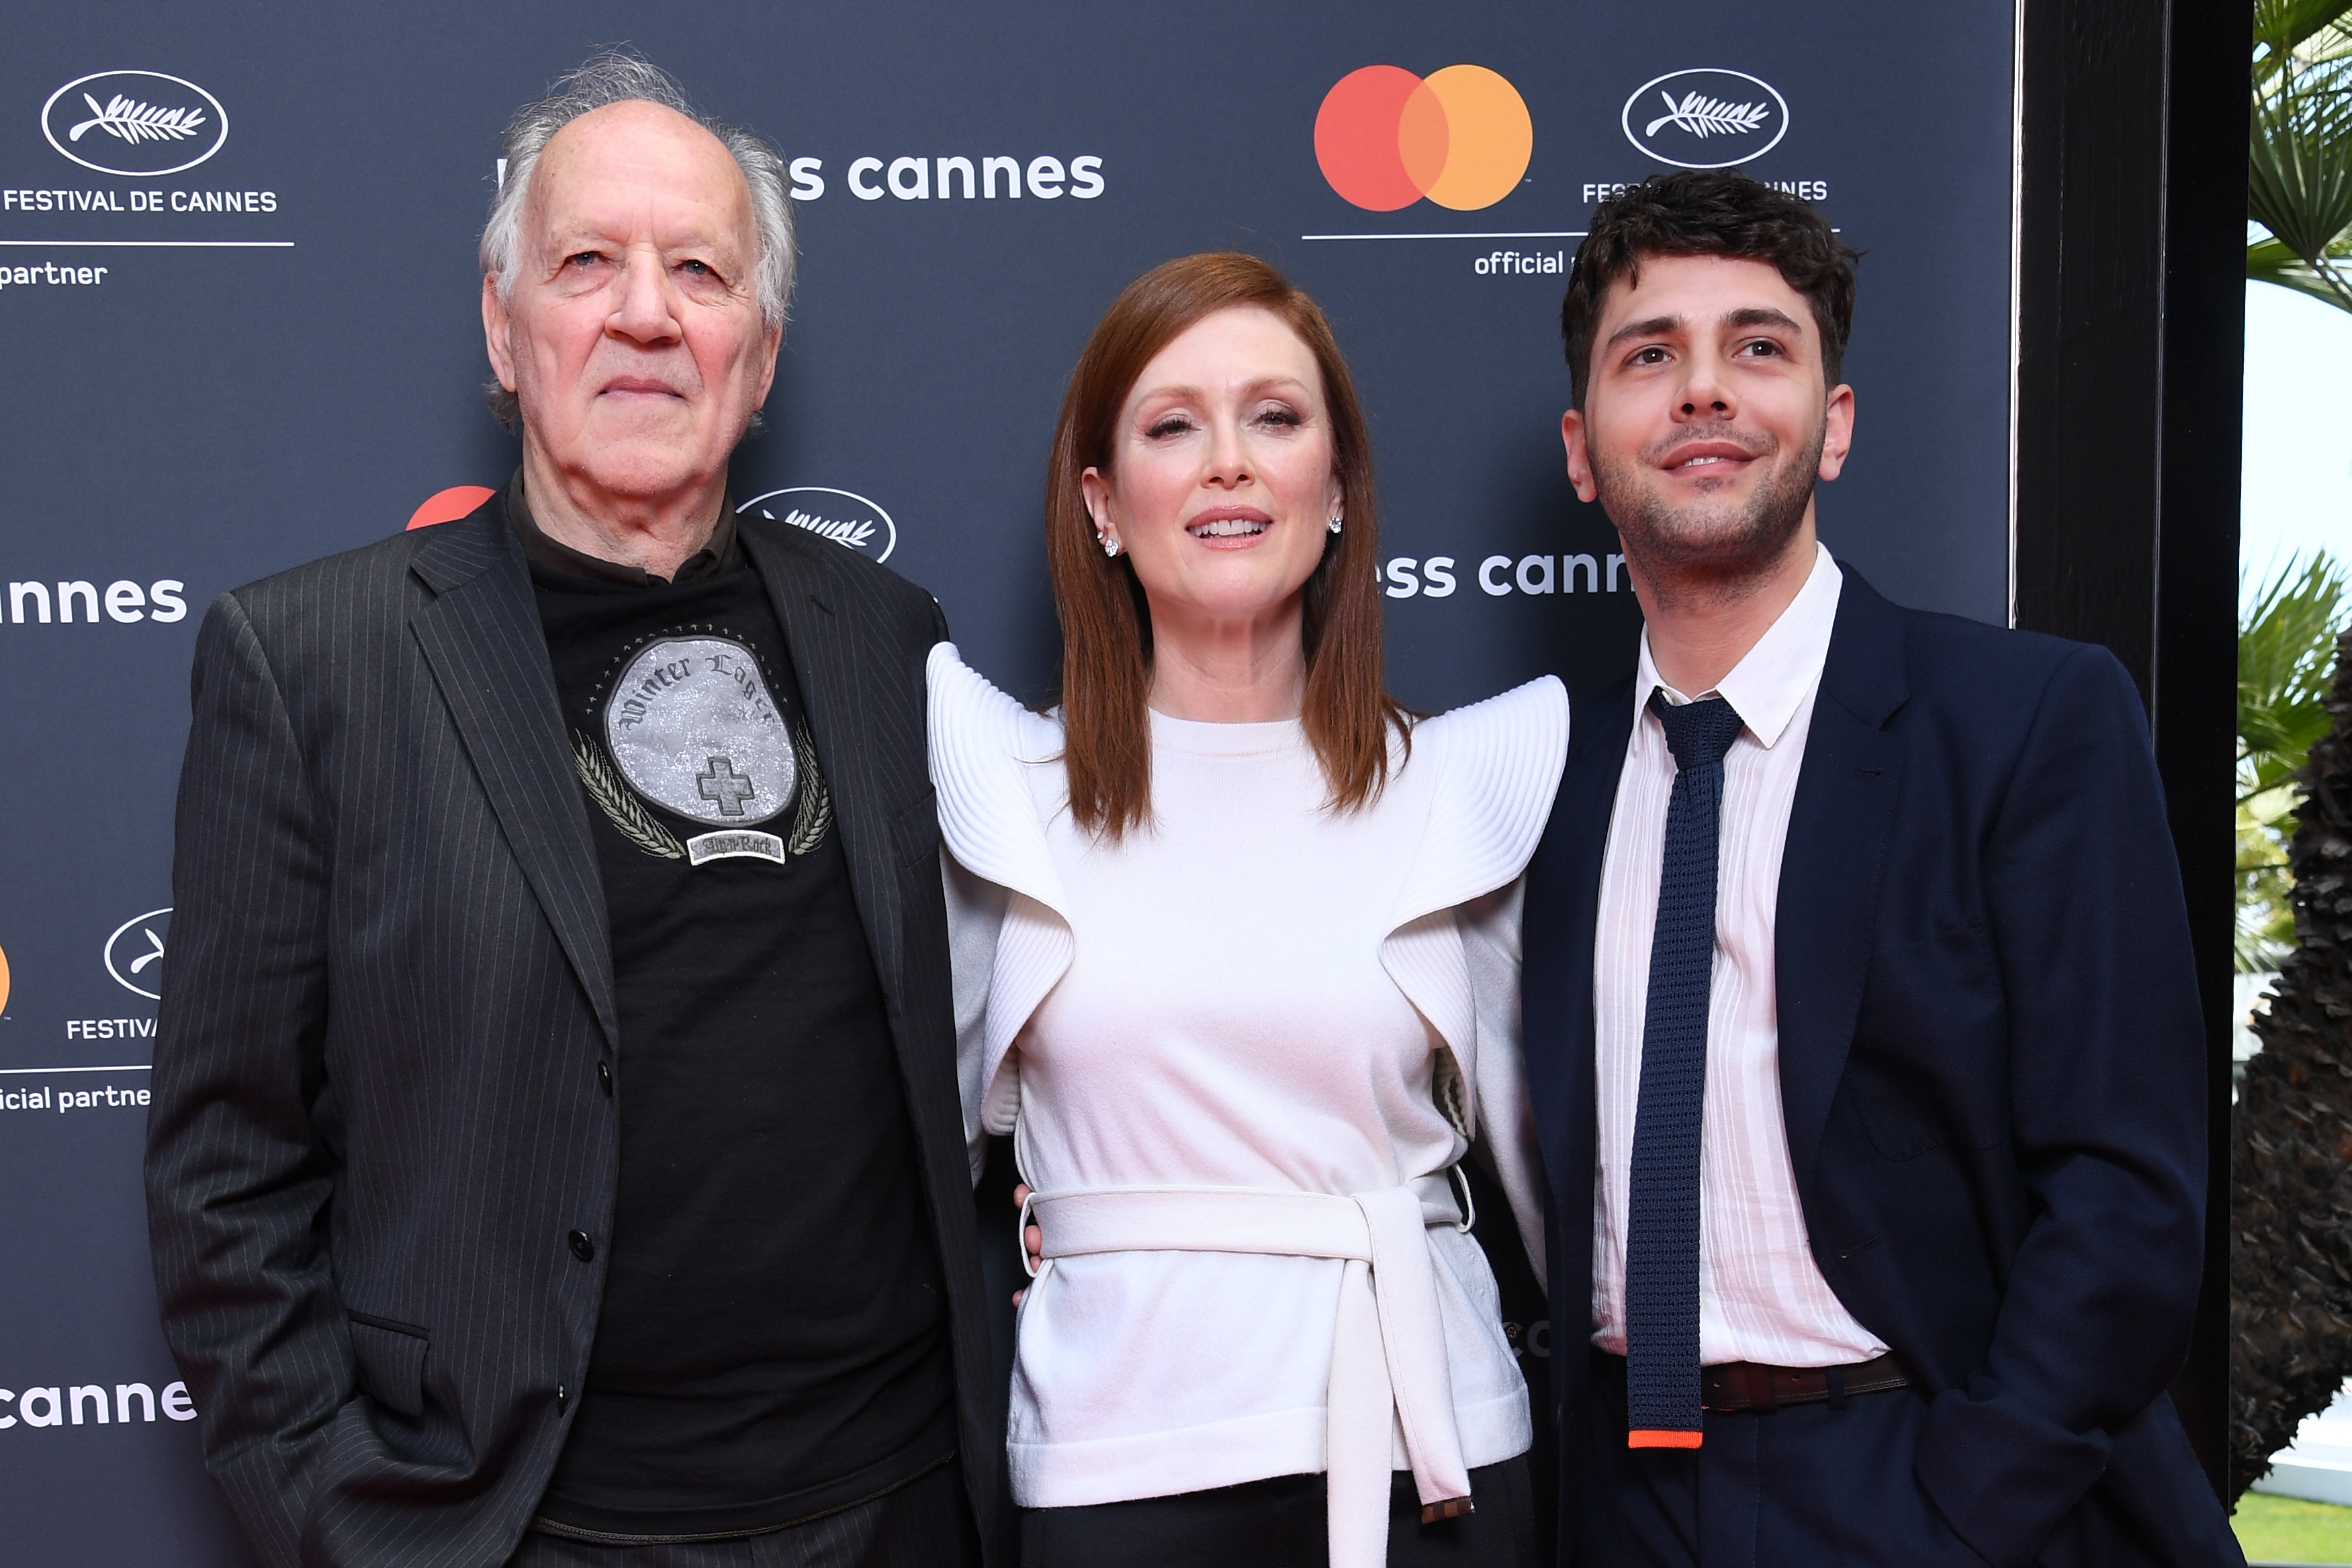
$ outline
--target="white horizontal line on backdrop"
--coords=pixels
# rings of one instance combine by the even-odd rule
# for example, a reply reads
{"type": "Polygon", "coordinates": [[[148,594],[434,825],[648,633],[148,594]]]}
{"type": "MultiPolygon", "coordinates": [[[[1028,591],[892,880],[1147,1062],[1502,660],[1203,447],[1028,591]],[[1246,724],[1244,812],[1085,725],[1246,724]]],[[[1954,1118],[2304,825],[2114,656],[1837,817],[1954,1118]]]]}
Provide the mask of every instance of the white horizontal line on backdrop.
{"type": "MultiPolygon", "coordinates": [[[[1545,231],[1541,232],[1495,232],[1302,235],[1302,241],[1454,239],[1537,239],[1588,236],[1590,231],[1545,231]]],[[[1832,234],[1843,233],[1841,228],[1832,227],[1832,234]]]]}
{"type": "Polygon", "coordinates": [[[24,246],[198,247],[294,248],[296,241],[161,240],[47,240],[0,239],[0,246],[24,246]]]}
{"type": "Polygon", "coordinates": [[[121,1064],[110,1066],[79,1066],[12,1069],[0,1070],[0,1075],[18,1075],[70,1072],[88,1072],[152,1071],[152,1064],[121,1064]]]}
{"type": "Polygon", "coordinates": [[[1548,231],[1540,232],[1404,233],[1386,234],[1328,234],[1301,235],[1303,241],[1448,239],[1500,239],[1585,237],[1589,231],[1548,231]]]}

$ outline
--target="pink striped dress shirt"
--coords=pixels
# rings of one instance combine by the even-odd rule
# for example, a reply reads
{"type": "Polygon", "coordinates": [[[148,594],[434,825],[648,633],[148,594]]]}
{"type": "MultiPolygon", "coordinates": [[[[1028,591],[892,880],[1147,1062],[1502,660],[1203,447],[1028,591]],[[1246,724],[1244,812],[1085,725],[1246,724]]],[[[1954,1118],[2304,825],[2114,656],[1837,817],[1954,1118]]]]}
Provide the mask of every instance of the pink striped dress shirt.
{"type": "MultiPolygon", "coordinates": [[[[1714,692],[1731,703],[1744,727],[1726,758],[1702,1151],[1701,1362],[1816,1366],[1866,1361],[1887,1349],[1845,1311],[1822,1277],[1811,1254],[1786,1137],[1779,1071],[1775,963],[1776,909],[1783,850],[1810,723],[1837,608],[1843,574],[1819,545],[1813,569],[1795,599],[1714,692]]],[[[1626,1221],[1650,960],[1668,800],[1675,769],[1659,721],[1645,710],[1651,691],[1664,688],[1670,702],[1690,701],[1660,680],[1644,632],[1636,675],[1636,715],[1621,777],[1601,883],[1594,967],[1598,1128],[1594,1242],[1593,1343],[1623,1354],[1626,1221]]]]}

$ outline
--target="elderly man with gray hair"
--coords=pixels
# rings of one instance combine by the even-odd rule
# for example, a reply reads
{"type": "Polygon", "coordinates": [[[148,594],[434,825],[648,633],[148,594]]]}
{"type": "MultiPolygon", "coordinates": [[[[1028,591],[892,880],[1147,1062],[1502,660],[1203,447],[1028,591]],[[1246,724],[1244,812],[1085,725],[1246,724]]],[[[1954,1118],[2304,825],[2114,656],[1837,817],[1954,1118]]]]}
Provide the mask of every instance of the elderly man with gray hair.
{"type": "Polygon", "coordinates": [[[265,1564],[950,1565],[979,1562],[992,1528],[999,1444],[961,1112],[934,810],[924,758],[924,654],[946,632],[931,596],[816,535],[734,514],[726,468],[771,385],[793,276],[792,217],[780,161],[759,139],[696,115],[671,79],[634,56],[597,57],[516,117],[480,256],[493,405],[521,435],[521,467],[478,512],[224,593],[203,625],[177,820],[174,952],[159,1022],[146,1180],[163,1327],[198,1402],[207,1462],[265,1564]]]}

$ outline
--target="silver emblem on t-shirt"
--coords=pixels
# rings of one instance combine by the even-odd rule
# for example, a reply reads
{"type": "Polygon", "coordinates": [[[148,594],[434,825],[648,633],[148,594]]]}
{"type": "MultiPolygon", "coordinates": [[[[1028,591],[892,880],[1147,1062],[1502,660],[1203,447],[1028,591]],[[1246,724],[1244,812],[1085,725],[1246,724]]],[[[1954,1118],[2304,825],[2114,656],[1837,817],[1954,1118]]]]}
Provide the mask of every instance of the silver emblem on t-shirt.
{"type": "Polygon", "coordinates": [[[575,734],[575,764],[584,788],[621,833],[646,852],[699,865],[720,859],[756,858],[782,863],[817,846],[833,816],[805,725],[788,725],[779,712],[753,652],[730,638],[692,636],[656,639],[639,651],[614,684],[604,713],[604,747],[575,734]],[[682,841],[640,803],[639,797],[690,821],[713,828],[682,841]],[[758,828],[790,809],[799,799],[791,840],[758,828]]]}

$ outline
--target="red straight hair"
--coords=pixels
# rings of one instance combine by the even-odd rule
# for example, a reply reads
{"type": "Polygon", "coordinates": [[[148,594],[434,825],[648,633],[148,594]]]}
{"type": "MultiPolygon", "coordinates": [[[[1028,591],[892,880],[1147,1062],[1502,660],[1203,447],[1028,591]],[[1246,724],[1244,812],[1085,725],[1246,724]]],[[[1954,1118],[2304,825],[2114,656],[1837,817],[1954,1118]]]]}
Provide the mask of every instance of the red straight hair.
{"type": "Polygon", "coordinates": [[[1105,556],[1083,497],[1080,476],[1090,466],[1110,474],[1118,415],[1146,365],[1170,342],[1211,313],[1241,306],[1265,309],[1287,324],[1314,355],[1323,381],[1345,522],[1306,583],[1302,637],[1307,673],[1301,719],[1328,787],[1330,810],[1356,810],[1376,800],[1388,779],[1390,731],[1410,746],[1409,715],[1383,690],[1376,501],[1368,434],[1351,378],[1321,310],[1269,265],[1246,254],[1222,251],[1177,258],[1148,271],[1124,290],[1098,323],[1073,371],[1056,428],[1045,493],[1046,558],[1064,641],[1062,699],[1069,804],[1078,827],[1115,841],[1150,817],[1151,755],[1148,700],[1151,641],[1148,603],[1129,559],[1105,556]]]}

